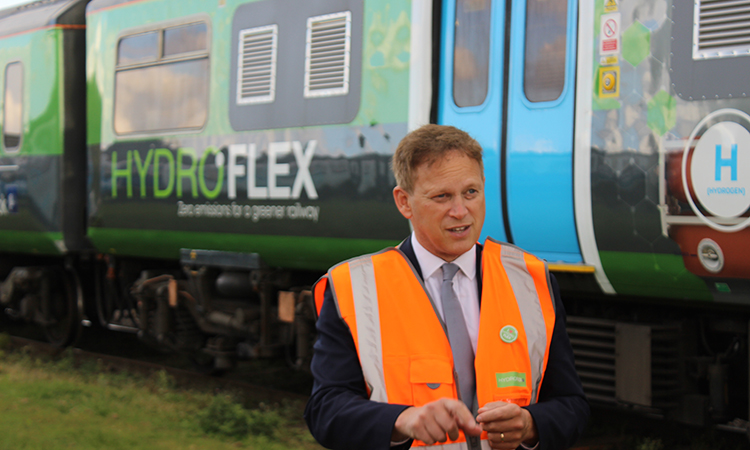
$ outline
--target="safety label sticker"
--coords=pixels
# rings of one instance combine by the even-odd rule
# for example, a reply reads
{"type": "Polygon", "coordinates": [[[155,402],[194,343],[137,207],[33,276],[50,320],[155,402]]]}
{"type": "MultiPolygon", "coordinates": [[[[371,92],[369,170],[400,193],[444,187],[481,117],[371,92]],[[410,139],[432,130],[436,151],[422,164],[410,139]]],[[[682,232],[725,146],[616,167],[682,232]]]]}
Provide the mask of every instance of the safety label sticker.
{"type": "Polygon", "coordinates": [[[619,54],[620,50],[620,27],[621,17],[619,12],[601,15],[601,26],[599,50],[600,55],[610,55],[619,54]]]}
{"type": "Polygon", "coordinates": [[[619,63],[619,59],[618,55],[608,55],[606,56],[602,56],[600,59],[600,65],[605,66],[617,65],[619,63]]]}
{"type": "Polygon", "coordinates": [[[604,11],[608,13],[610,12],[614,12],[618,11],[618,0],[603,0],[604,2],[604,11]]]}

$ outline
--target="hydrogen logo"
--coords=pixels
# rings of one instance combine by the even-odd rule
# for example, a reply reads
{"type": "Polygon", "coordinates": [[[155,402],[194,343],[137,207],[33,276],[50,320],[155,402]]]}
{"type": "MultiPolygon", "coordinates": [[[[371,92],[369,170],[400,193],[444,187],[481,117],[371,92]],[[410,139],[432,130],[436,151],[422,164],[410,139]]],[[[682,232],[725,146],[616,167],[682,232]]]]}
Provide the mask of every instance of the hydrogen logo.
{"type": "Polygon", "coordinates": [[[716,144],[716,151],[715,176],[715,181],[721,181],[722,175],[721,175],[723,167],[729,167],[731,170],[731,181],[737,181],[737,144],[731,144],[731,157],[725,160],[722,156],[722,145],[716,144]]]}
{"type": "Polygon", "coordinates": [[[692,195],[688,195],[688,200],[693,210],[706,224],[715,229],[726,232],[737,231],[750,224],[748,220],[737,221],[750,207],[750,133],[747,128],[750,124],[750,116],[740,111],[732,109],[722,109],[714,112],[705,117],[693,131],[683,153],[683,186],[688,193],[688,184],[692,185],[692,195]],[[690,171],[686,171],[686,165],[691,144],[702,130],[706,130],[695,145],[690,163],[690,171]],[[706,125],[720,116],[724,118],[728,116],[735,120],[715,123],[706,129],[706,125]],[[706,216],[693,200],[693,197],[711,216],[706,216]],[[744,126],[737,122],[743,122],[748,125],[744,126]],[[689,184],[685,174],[689,174],[689,184]]]}
{"type": "Polygon", "coordinates": [[[710,127],[699,140],[693,153],[690,172],[696,197],[703,207],[713,215],[722,218],[736,218],[743,214],[750,206],[750,156],[750,132],[737,122],[720,122],[710,127]]]}

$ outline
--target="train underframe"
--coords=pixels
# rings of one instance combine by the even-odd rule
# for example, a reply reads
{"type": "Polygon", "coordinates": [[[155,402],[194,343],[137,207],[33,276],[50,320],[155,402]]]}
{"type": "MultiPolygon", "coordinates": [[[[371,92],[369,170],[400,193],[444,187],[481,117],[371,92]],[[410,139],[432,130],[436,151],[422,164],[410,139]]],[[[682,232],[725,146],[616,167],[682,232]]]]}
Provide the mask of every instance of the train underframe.
{"type": "MultiPolygon", "coordinates": [[[[52,343],[61,346],[72,345],[80,334],[81,323],[92,323],[116,331],[136,333],[142,340],[154,346],[185,355],[206,373],[230,370],[239,359],[285,357],[294,368],[308,371],[315,334],[315,305],[310,289],[318,274],[267,268],[256,255],[185,249],[179,263],[101,255],[87,259],[52,260],[4,268],[5,281],[0,286],[0,303],[9,317],[38,324],[52,343]]],[[[583,386],[591,403],[626,409],[695,425],[727,424],[738,429],[747,428],[750,390],[748,375],[750,315],[740,307],[619,298],[563,295],[567,313],[567,327],[583,386]]],[[[565,276],[558,276],[565,288],[565,276]]]]}
{"type": "Polygon", "coordinates": [[[82,325],[99,326],[113,331],[133,333],[152,346],[185,355],[200,370],[211,373],[230,370],[239,359],[284,357],[293,368],[308,371],[315,334],[315,309],[310,287],[315,280],[315,275],[268,268],[254,255],[196,250],[186,250],[180,264],[158,260],[147,260],[100,255],[94,258],[46,261],[46,265],[31,265],[10,268],[0,288],[0,304],[10,318],[40,325],[50,342],[61,347],[73,345],[80,335],[82,325]]]}
{"type": "Polygon", "coordinates": [[[568,332],[575,357],[577,370],[588,398],[591,404],[617,408],[697,426],[717,425],[750,434],[748,420],[750,416],[748,364],[750,349],[750,316],[740,307],[658,301],[639,298],[612,298],[597,296],[565,298],[568,332]]]}

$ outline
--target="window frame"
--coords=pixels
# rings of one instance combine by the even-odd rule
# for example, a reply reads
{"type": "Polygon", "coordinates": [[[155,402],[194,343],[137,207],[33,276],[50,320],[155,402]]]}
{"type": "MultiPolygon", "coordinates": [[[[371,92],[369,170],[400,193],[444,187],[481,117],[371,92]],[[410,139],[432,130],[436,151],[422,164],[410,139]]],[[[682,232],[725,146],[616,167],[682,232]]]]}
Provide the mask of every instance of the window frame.
{"type": "Polygon", "coordinates": [[[199,133],[204,130],[209,120],[211,107],[211,66],[212,44],[212,24],[210,18],[207,14],[199,14],[128,29],[121,32],[117,35],[113,60],[112,83],[112,117],[111,126],[113,133],[117,136],[147,136],[192,133],[199,133]],[[161,66],[182,62],[202,60],[207,60],[205,118],[201,126],[187,127],[163,128],[151,130],[140,130],[128,132],[119,132],[116,128],[117,94],[117,74],[122,71],[161,66]],[[164,34],[166,30],[199,23],[206,25],[206,49],[180,53],[176,56],[164,56],[164,34]],[[154,31],[158,32],[158,50],[156,60],[119,65],[119,46],[123,39],[154,31]]]}

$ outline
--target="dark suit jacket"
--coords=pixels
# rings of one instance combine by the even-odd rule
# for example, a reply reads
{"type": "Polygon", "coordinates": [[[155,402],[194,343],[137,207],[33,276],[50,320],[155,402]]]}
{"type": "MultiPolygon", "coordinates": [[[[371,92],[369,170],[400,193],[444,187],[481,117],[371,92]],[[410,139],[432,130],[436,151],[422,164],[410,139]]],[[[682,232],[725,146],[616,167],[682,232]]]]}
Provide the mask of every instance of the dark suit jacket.
{"type": "MultiPolygon", "coordinates": [[[[332,449],[389,450],[393,426],[397,417],[408,405],[385,404],[368,400],[364,380],[354,342],[348,327],[339,315],[328,288],[317,325],[318,339],[315,343],[311,369],[315,379],[312,394],[305,411],[305,418],[313,436],[324,446],[332,449]]],[[[570,448],[582,432],[589,415],[589,408],[574,366],[574,358],[565,327],[565,314],[556,280],[551,275],[556,307],[556,321],[550,346],[548,362],[537,403],[526,407],[534,419],[537,426],[540,441],[539,450],[570,448]]],[[[421,270],[413,250],[410,239],[406,239],[399,247],[409,259],[422,278],[421,270]]],[[[477,264],[481,262],[482,247],[478,245],[477,264]]],[[[411,441],[393,448],[405,449],[411,446],[411,441]]],[[[481,299],[481,277],[477,277],[481,299]]]]}

